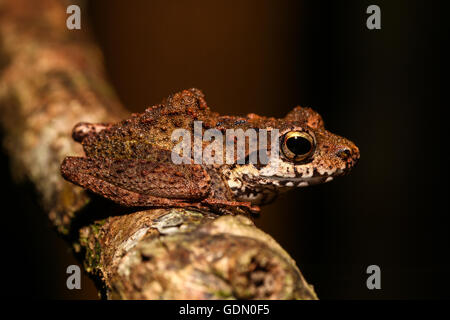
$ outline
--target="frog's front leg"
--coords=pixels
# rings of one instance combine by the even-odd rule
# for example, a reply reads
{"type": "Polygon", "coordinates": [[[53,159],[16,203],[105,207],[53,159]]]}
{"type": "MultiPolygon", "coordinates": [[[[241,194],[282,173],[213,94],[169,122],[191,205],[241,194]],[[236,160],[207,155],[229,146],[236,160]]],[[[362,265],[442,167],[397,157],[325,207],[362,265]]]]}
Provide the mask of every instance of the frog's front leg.
{"type": "Polygon", "coordinates": [[[82,142],[87,136],[95,135],[104,130],[109,128],[113,125],[112,124],[104,123],[93,123],[79,122],[72,130],[72,136],[74,140],[78,142],[82,142]]]}
{"type": "Polygon", "coordinates": [[[254,206],[251,202],[231,201],[224,200],[212,198],[206,198],[200,203],[204,204],[208,207],[212,207],[212,208],[216,207],[221,208],[221,207],[230,208],[233,212],[234,210],[232,209],[238,209],[240,208],[245,210],[254,214],[259,214],[260,210],[259,206],[255,205],[254,206]]]}

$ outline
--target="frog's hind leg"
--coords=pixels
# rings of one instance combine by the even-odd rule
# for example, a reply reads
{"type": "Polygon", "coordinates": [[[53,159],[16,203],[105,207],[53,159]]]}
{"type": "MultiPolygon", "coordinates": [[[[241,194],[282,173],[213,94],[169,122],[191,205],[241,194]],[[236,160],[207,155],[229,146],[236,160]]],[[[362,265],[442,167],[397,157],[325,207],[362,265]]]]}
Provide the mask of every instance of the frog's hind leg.
{"type": "Polygon", "coordinates": [[[80,142],[82,142],[87,136],[91,136],[111,127],[112,125],[113,124],[101,123],[93,123],[79,122],[72,130],[72,137],[75,141],[80,142]]]}
{"type": "Polygon", "coordinates": [[[168,199],[156,197],[149,195],[143,195],[133,191],[118,187],[109,182],[95,178],[90,175],[83,173],[78,173],[71,181],[76,184],[81,186],[96,194],[100,195],[123,206],[130,207],[165,207],[172,206],[176,207],[183,206],[187,206],[181,199],[168,199]]]}
{"type": "Polygon", "coordinates": [[[198,207],[200,201],[210,193],[210,177],[200,165],[177,165],[170,163],[158,163],[145,160],[123,159],[99,159],[79,157],[66,157],[61,166],[61,172],[64,178],[78,185],[124,206],[177,207],[198,207]]]}

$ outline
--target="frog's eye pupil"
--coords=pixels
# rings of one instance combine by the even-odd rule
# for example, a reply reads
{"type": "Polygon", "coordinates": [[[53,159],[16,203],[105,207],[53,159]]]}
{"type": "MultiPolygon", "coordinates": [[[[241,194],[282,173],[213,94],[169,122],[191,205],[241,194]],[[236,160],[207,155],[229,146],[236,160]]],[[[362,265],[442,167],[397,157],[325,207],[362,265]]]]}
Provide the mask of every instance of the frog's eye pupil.
{"type": "Polygon", "coordinates": [[[311,150],[312,146],[311,142],[307,139],[303,137],[299,136],[295,136],[287,139],[286,143],[286,147],[293,153],[296,155],[301,155],[308,154],[311,150]]]}

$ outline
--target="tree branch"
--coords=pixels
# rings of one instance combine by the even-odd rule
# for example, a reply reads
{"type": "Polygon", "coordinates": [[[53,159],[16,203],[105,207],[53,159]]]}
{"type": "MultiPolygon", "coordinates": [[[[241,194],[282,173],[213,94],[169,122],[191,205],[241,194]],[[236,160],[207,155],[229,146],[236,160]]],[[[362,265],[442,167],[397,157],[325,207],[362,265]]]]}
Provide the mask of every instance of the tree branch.
{"type": "Polygon", "coordinates": [[[0,2],[0,122],[3,128],[4,144],[12,163],[12,172],[18,181],[27,180],[33,184],[50,219],[61,235],[66,237],[84,262],[85,268],[107,294],[107,298],[128,299],[216,299],[227,298],[250,299],[317,299],[314,290],[306,282],[292,259],[271,237],[260,230],[248,218],[240,216],[219,216],[209,212],[200,212],[184,209],[156,209],[134,212],[115,206],[104,200],[91,198],[85,191],[63,180],[60,175],[60,163],[66,155],[82,155],[82,148],[71,139],[71,128],[78,122],[108,122],[120,120],[127,115],[105,78],[101,53],[84,32],[67,30],[65,23],[67,18],[63,1],[57,0],[10,0],[0,2]]]}

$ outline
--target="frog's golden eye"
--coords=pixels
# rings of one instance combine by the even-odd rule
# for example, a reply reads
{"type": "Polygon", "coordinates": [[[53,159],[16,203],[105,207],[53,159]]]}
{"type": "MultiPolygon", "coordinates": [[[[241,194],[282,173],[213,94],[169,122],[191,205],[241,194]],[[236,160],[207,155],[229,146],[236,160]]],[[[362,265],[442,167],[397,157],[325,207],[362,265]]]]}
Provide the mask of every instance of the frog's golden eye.
{"type": "Polygon", "coordinates": [[[310,156],[311,156],[314,151],[315,147],[315,142],[312,136],[305,132],[295,131],[290,131],[283,136],[281,148],[284,155],[290,160],[297,162],[304,160],[310,156]]]}

